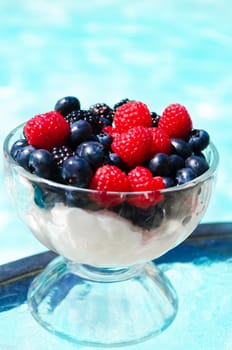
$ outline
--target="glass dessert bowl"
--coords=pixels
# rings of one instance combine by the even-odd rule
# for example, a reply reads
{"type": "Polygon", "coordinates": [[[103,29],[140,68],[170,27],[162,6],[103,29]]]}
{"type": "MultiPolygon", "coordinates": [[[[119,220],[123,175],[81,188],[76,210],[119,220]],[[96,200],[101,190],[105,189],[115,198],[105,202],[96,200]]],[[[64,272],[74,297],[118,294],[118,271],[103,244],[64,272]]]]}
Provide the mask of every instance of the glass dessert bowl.
{"type": "Polygon", "coordinates": [[[31,312],[38,322],[50,331],[71,341],[94,346],[117,346],[141,342],[161,332],[170,325],[175,317],[178,306],[178,298],[172,285],[155,264],[154,260],[179,244],[189,236],[201,220],[207,208],[211,195],[218,163],[218,152],[212,143],[203,151],[210,168],[200,176],[185,184],[157,191],[137,192],[119,192],[100,193],[94,190],[80,188],[51,181],[32,174],[18,165],[12,157],[10,151],[13,143],[23,135],[23,124],[12,131],[6,138],[4,144],[5,173],[6,183],[19,214],[35,236],[42,244],[59,255],[47,267],[33,282],[28,293],[28,301],[31,312]],[[132,204],[137,197],[156,198],[152,206],[145,208],[137,208],[132,204]],[[95,199],[104,195],[106,206],[100,205],[95,199]]]}

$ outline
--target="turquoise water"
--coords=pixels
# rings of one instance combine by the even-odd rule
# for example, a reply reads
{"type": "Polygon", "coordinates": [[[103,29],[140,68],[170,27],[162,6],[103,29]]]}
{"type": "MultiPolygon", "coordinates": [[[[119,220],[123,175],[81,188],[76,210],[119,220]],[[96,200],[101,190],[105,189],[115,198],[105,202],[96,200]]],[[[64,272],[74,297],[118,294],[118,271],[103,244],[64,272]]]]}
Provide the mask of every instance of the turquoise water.
{"type": "MultiPolygon", "coordinates": [[[[232,30],[231,23],[232,7],[229,0],[216,1],[200,0],[135,1],[114,0],[82,1],[66,0],[33,2],[29,0],[7,1],[0,0],[1,10],[0,52],[1,62],[0,68],[1,142],[11,128],[37,113],[51,110],[58,99],[68,94],[77,96],[85,107],[97,102],[112,104],[125,97],[141,100],[148,104],[151,109],[159,113],[170,103],[179,102],[187,106],[194,121],[195,127],[205,128],[218,148],[221,159],[217,183],[211,203],[204,220],[206,222],[231,221],[232,194],[231,165],[232,93],[232,77],[231,73],[232,61],[232,30]]],[[[0,263],[15,259],[44,249],[19,220],[7,196],[3,183],[2,166],[1,162],[0,235],[0,263]]]]}

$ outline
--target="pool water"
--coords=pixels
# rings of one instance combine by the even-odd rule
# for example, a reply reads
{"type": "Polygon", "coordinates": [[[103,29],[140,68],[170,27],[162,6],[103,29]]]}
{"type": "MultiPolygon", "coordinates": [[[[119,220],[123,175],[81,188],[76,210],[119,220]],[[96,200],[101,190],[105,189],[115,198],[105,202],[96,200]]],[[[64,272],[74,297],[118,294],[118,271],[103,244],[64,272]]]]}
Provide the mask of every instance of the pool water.
{"type": "MultiPolygon", "coordinates": [[[[229,0],[218,1],[214,0],[190,0],[186,2],[179,0],[162,2],[149,0],[139,1],[110,0],[68,1],[60,0],[53,2],[43,0],[38,2],[27,0],[10,0],[6,2],[1,1],[0,90],[1,119],[0,138],[2,142],[7,133],[15,126],[38,113],[51,110],[59,98],[68,95],[78,96],[84,109],[97,102],[104,102],[111,105],[126,97],[143,101],[153,110],[160,114],[169,103],[176,102],[184,104],[188,109],[194,121],[194,127],[206,129],[217,146],[221,157],[217,184],[208,211],[204,218],[204,222],[230,221],[232,202],[231,158],[232,100],[231,92],[232,84],[231,68],[232,56],[232,31],[231,22],[232,8],[229,0]]],[[[17,216],[5,190],[1,161],[0,236],[0,264],[46,249],[35,240],[17,216]]]]}

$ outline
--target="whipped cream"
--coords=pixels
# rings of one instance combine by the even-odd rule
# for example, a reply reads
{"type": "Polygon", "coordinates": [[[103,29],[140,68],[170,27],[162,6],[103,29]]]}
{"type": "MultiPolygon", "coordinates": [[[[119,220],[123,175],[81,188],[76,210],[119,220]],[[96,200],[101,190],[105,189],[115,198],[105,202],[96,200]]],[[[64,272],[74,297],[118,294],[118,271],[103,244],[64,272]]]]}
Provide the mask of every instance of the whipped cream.
{"type": "Polygon", "coordinates": [[[49,249],[75,262],[103,267],[127,266],[152,260],[160,256],[180,243],[193,231],[203,216],[210,198],[213,182],[213,178],[182,193],[171,193],[167,195],[161,205],[163,212],[163,218],[158,227],[154,227],[149,230],[134,224],[128,219],[122,217],[113,211],[105,209],[94,211],[68,206],[61,202],[57,202],[52,208],[41,208],[34,201],[34,186],[23,176],[16,176],[16,178],[9,177],[9,189],[15,199],[20,215],[25,221],[36,238],[49,249]]]}
{"type": "Polygon", "coordinates": [[[38,240],[47,247],[70,260],[81,263],[97,266],[107,267],[116,266],[124,266],[151,260],[161,255],[169,249],[174,246],[176,242],[183,238],[193,230],[199,218],[192,219],[185,225],[178,219],[173,219],[163,220],[162,224],[157,228],[149,231],[134,225],[128,220],[121,217],[115,213],[109,210],[89,211],[78,208],[68,207],[61,203],[57,203],[52,209],[42,209],[33,203],[30,209],[27,213],[25,219],[29,227],[38,240]]]}

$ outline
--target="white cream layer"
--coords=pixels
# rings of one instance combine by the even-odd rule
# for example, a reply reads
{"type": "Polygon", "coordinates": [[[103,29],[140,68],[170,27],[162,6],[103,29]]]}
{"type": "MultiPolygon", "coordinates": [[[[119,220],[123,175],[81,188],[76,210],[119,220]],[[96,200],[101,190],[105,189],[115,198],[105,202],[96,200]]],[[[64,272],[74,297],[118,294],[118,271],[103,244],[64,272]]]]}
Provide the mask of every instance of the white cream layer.
{"type": "Polygon", "coordinates": [[[73,261],[98,266],[124,266],[151,260],[161,255],[173,246],[180,238],[184,237],[186,232],[191,232],[190,224],[194,228],[196,219],[184,227],[180,220],[169,219],[163,221],[160,227],[150,231],[144,230],[137,226],[133,225],[127,220],[108,210],[95,211],[88,211],[78,208],[68,207],[61,203],[57,203],[52,209],[41,209],[34,203],[25,218],[27,223],[37,239],[50,249],[60,254],[73,261]]]}

